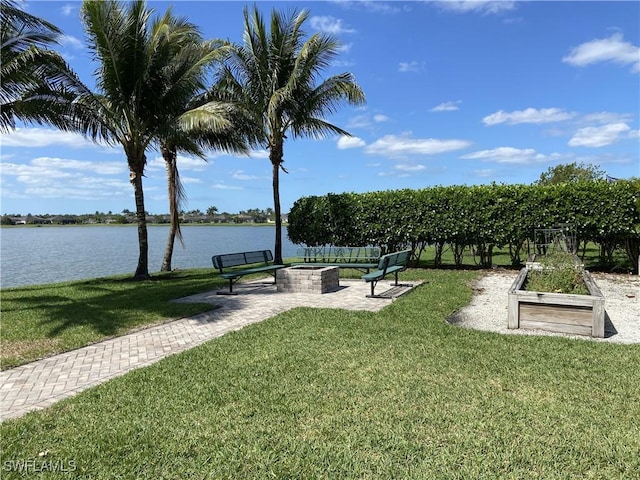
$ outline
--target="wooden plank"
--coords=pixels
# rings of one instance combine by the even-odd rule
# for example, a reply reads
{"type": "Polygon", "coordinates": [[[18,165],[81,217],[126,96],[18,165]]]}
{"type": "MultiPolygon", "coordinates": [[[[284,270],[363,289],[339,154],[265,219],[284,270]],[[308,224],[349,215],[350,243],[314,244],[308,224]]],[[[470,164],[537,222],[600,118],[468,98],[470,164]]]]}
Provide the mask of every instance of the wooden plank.
{"type": "Polygon", "coordinates": [[[513,293],[508,293],[508,329],[516,329],[520,327],[519,323],[520,318],[519,317],[518,298],[517,294],[513,293]]]}
{"type": "Polygon", "coordinates": [[[592,310],[584,308],[577,308],[569,306],[553,305],[544,305],[520,303],[519,308],[520,320],[521,326],[523,321],[534,322],[550,322],[562,324],[583,326],[589,328],[588,334],[591,334],[592,320],[592,310]]]}
{"type": "Polygon", "coordinates": [[[553,332],[588,336],[591,335],[591,326],[573,325],[550,322],[538,321],[529,321],[520,319],[520,327],[526,329],[540,329],[553,332]]]}
{"type": "Polygon", "coordinates": [[[604,297],[599,288],[596,284],[591,275],[590,272],[586,271],[584,273],[584,281],[589,291],[590,295],[604,298],[604,297]]]}
{"type": "Polygon", "coordinates": [[[593,305],[592,320],[592,329],[591,336],[598,338],[604,338],[605,302],[604,297],[595,301],[593,305]]]}
{"type": "Polygon", "coordinates": [[[543,304],[559,304],[577,306],[591,307],[595,298],[598,298],[587,295],[565,294],[540,292],[516,291],[520,302],[543,304]]]}
{"type": "Polygon", "coordinates": [[[524,269],[521,269],[518,275],[511,286],[509,290],[509,293],[511,293],[522,290],[522,287],[527,276],[528,270],[527,268],[522,268],[524,269]]]}

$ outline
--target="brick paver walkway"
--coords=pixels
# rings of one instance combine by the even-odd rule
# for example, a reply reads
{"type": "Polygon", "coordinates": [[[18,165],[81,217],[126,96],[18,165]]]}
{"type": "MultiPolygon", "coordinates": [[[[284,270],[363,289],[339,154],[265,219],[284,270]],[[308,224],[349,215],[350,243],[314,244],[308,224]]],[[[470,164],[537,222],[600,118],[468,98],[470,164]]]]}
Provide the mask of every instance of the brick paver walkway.
{"type": "MultiPolygon", "coordinates": [[[[0,414],[2,420],[18,417],[30,411],[45,408],[60,400],[132,370],[149,365],[169,355],[183,351],[225,334],[271,317],[286,310],[299,306],[376,311],[391,303],[392,298],[366,298],[370,284],[355,280],[340,280],[341,287],[339,291],[323,294],[277,293],[274,285],[265,284],[264,280],[236,285],[239,295],[233,296],[216,295],[215,291],[196,295],[179,300],[184,302],[213,303],[221,307],[192,317],[172,321],[37,361],[12,369],[0,372],[0,414]]],[[[411,288],[397,286],[392,292],[396,296],[411,288]]],[[[376,293],[384,291],[386,283],[377,286],[376,293]]]]}

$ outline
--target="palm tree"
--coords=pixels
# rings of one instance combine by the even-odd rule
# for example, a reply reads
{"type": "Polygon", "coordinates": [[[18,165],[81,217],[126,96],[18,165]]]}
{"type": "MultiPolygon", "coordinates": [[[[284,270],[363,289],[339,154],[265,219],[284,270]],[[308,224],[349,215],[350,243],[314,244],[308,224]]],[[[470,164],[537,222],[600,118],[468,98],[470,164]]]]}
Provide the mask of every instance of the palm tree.
{"type": "Polygon", "coordinates": [[[125,7],[114,0],[89,0],[84,2],[82,9],[82,18],[88,37],[89,45],[99,66],[96,72],[96,84],[100,94],[84,100],[92,106],[95,114],[108,131],[106,137],[110,142],[121,144],[126,155],[135,197],[139,247],[139,257],[134,279],[148,279],[148,239],[142,180],[146,163],[146,150],[165,136],[170,123],[175,124],[178,112],[182,112],[186,98],[200,87],[200,76],[190,74],[194,68],[191,56],[183,54],[184,46],[194,41],[194,26],[184,19],[174,17],[169,9],[164,16],[151,21],[153,10],[147,8],[144,0],[137,0],[125,7]]]}
{"type": "Polygon", "coordinates": [[[279,186],[279,173],[281,169],[285,172],[283,147],[285,139],[290,135],[294,138],[305,137],[322,138],[329,134],[351,135],[344,130],[324,120],[326,115],[334,112],[341,103],[346,102],[353,105],[359,105],[365,102],[365,95],[349,72],[327,78],[316,85],[322,70],[329,66],[339,52],[339,43],[333,36],[316,34],[306,39],[302,27],[309,14],[306,10],[299,13],[294,11],[287,17],[274,10],[271,15],[270,32],[266,31],[265,22],[255,6],[252,12],[244,9],[244,25],[243,44],[234,47],[215,87],[222,99],[240,102],[251,119],[253,132],[261,145],[269,150],[269,158],[272,165],[272,180],[276,233],[274,253],[275,263],[282,263],[281,213],[279,186]]]}
{"type": "Polygon", "coordinates": [[[168,122],[166,131],[161,135],[160,148],[165,163],[167,174],[169,206],[170,214],[170,228],[162,264],[161,271],[171,271],[172,256],[176,237],[183,244],[179,214],[182,204],[186,198],[186,194],[180,179],[177,164],[177,157],[178,151],[194,155],[206,160],[204,150],[212,149],[247,154],[248,148],[241,128],[236,126],[242,124],[238,115],[234,115],[231,107],[227,110],[220,111],[221,105],[216,101],[206,102],[206,95],[196,97],[186,103],[175,122],[168,122]],[[195,121],[193,117],[201,117],[195,121]]]}
{"type": "Polygon", "coordinates": [[[224,58],[226,46],[220,41],[204,42],[197,28],[193,25],[185,23],[180,31],[180,35],[174,35],[173,47],[182,60],[181,82],[184,87],[174,93],[175,111],[168,111],[162,130],[159,134],[160,150],[166,165],[170,216],[170,228],[162,264],[161,271],[170,271],[173,251],[176,237],[183,242],[179,221],[179,214],[182,202],[186,199],[185,191],[181,183],[177,166],[177,153],[180,152],[194,155],[206,160],[204,149],[214,149],[248,154],[248,148],[241,134],[242,130],[236,127],[233,106],[209,99],[205,83],[207,71],[224,58]]]}
{"type": "Polygon", "coordinates": [[[78,126],[78,118],[85,116],[84,130],[93,133],[98,126],[90,123],[90,119],[82,114],[83,105],[74,103],[74,99],[88,91],[82,83],[60,55],[48,48],[56,43],[61,31],[53,24],[25,12],[18,8],[17,3],[11,0],[1,0],[0,5],[0,56],[2,60],[0,64],[0,130],[5,132],[16,128],[16,120],[28,123],[46,123],[65,130],[76,130],[78,126]]]}

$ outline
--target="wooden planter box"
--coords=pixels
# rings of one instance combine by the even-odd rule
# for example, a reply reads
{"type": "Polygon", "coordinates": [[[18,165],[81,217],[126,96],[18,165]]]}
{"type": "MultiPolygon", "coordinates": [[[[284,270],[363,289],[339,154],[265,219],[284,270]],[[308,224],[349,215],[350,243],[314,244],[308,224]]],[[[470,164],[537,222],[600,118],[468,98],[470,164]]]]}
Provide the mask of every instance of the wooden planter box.
{"type": "Polygon", "coordinates": [[[584,280],[590,295],[565,294],[529,291],[524,291],[523,287],[530,268],[524,267],[508,291],[508,328],[538,329],[561,333],[584,335],[600,338],[604,337],[604,326],[605,304],[604,298],[588,271],[584,271],[584,280]]]}

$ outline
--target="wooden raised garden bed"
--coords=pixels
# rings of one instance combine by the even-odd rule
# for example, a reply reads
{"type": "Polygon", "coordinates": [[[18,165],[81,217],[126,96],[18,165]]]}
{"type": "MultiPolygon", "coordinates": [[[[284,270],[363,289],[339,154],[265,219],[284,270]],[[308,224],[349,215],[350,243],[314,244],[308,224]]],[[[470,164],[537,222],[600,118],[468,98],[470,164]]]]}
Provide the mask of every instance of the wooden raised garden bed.
{"type": "Polygon", "coordinates": [[[529,267],[524,267],[508,291],[508,328],[538,329],[561,333],[584,335],[600,338],[604,337],[604,326],[605,304],[604,298],[588,271],[583,271],[585,284],[590,295],[584,295],[528,291],[523,289],[529,272],[529,267]]]}

